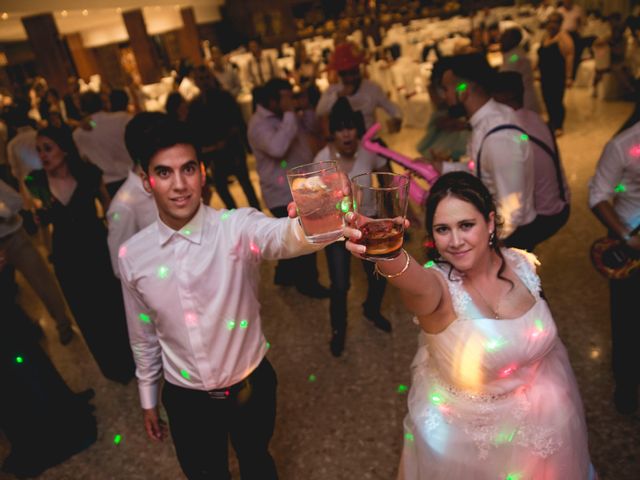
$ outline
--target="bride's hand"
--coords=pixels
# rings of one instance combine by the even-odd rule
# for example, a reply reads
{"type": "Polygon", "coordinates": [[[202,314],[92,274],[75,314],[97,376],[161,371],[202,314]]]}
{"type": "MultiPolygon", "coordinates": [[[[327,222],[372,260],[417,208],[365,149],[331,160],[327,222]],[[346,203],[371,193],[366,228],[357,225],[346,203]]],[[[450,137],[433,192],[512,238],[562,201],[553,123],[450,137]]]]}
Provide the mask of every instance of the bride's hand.
{"type": "Polygon", "coordinates": [[[345,245],[346,249],[358,258],[363,259],[362,254],[366,253],[366,246],[357,243],[362,237],[362,232],[357,227],[357,221],[360,215],[354,212],[350,212],[345,215],[345,221],[346,223],[343,229],[343,234],[346,240],[345,245]]]}

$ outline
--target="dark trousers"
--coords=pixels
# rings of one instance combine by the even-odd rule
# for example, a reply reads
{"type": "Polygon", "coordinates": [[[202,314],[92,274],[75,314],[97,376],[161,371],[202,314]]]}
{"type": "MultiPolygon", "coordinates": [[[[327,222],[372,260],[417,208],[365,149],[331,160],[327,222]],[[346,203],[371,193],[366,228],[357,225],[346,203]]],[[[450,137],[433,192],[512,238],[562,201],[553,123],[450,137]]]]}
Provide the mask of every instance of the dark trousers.
{"type": "Polygon", "coordinates": [[[557,129],[561,129],[563,126],[565,115],[565,108],[563,103],[563,99],[565,91],[565,87],[564,72],[557,72],[557,78],[547,79],[541,79],[541,87],[543,99],[549,116],[549,125],[554,132],[557,129]]]}
{"type": "Polygon", "coordinates": [[[246,156],[239,140],[232,140],[224,148],[203,155],[203,160],[206,166],[212,170],[213,183],[225,206],[230,209],[236,207],[236,203],[231,195],[229,191],[228,182],[229,177],[233,175],[237,178],[251,207],[261,210],[261,206],[251,182],[246,161],[246,156]]]}
{"type": "Polygon", "coordinates": [[[555,215],[537,215],[533,222],[523,226],[518,227],[504,242],[506,246],[532,251],[536,246],[549,238],[559,231],[561,227],[565,225],[568,220],[570,213],[570,208],[568,204],[561,212],[555,215]]]}
{"type": "Polygon", "coordinates": [[[169,419],[171,433],[180,465],[186,476],[191,480],[231,480],[228,465],[228,439],[230,438],[238,459],[242,480],[277,480],[275,464],[268,450],[268,445],[274,430],[276,407],[276,374],[268,360],[264,359],[256,369],[240,385],[229,388],[230,395],[217,398],[206,391],[190,390],[165,382],[162,394],[162,400],[169,419]]]}
{"type": "Polygon", "coordinates": [[[636,273],[626,280],[610,280],[610,300],[612,343],[612,364],[614,376],[617,386],[637,387],[640,382],[640,350],[637,345],[640,340],[640,314],[638,308],[638,296],[640,292],[640,274],[636,273]]]}
{"type": "MultiPolygon", "coordinates": [[[[309,289],[317,285],[318,281],[318,271],[316,261],[316,254],[312,253],[294,258],[279,260],[276,269],[274,283],[282,285],[296,285],[299,290],[309,289]]],[[[277,218],[283,218],[288,216],[286,205],[270,209],[273,216],[277,218]]]]}
{"type": "MultiPolygon", "coordinates": [[[[346,249],[343,242],[336,242],[325,247],[331,285],[330,290],[330,317],[332,330],[345,331],[347,318],[347,296],[350,285],[350,268],[352,255],[346,249]]],[[[362,259],[363,267],[367,276],[368,287],[366,301],[362,304],[365,311],[379,314],[387,282],[383,277],[378,278],[374,272],[374,263],[362,259]]]]}

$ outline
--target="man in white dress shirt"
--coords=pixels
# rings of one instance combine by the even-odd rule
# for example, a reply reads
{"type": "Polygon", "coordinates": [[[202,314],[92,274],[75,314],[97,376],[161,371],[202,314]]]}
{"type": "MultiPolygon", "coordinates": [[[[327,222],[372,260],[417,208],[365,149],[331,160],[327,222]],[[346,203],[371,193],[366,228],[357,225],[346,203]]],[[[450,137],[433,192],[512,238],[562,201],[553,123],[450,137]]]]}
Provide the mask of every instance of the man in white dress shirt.
{"type": "Polygon", "coordinates": [[[125,131],[125,143],[127,150],[134,161],[134,165],[125,182],[120,188],[111,202],[107,213],[108,227],[108,246],[113,269],[116,277],[120,278],[118,266],[118,253],[121,246],[136,233],[157,220],[157,209],[150,192],[145,191],[141,177],[142,169],[139,163],[140,142],[144,140],[146,129],[159,119],[163,118],[163,114],[156,112],[140,112],[127,125],[125,131]]]}
{"type": "MultiPolygon", "coordinates": [[[[521,228],[533,222],[536,216],[534,205],[534,164],[533,153],[523,126],[512,108],[497,102],[490,97],[491,86],[495,79],[495,73],[488,64],[485,58],[477,54],[460,55],[446,59],[442,81],[445,97],[453,116],[467,115],[472,131],[467,153],[474,163],[469,166],[484,183],[492,194],[496,202],[498,213],[503,220],[502,237],[508,247],[529,248],[529,243],[521,228]]],[[[465,167],[457,162],[434,162],[435,166],[444,172],[465,167]]]]}
{"type": "MultiPolygon", "coordinates": [[[[640,254],[640,236],[636,230],[640,225],[640,121],[615,137],[607,143],[598,162],[595,173],[589,184],[589,205],[593,212],[609,231],[610,236],[621,240],[637,258],[640,254]]],[[[640,273],[636,271],[626,279],[610,280],[610,293],[612,352],[612,364],[615,383],[614,404],[619,413],[626,414],[634,413],[638,408],[638,389],[640,382],[640,350],[637,345],[640,338],[640,320],[638,312],[638,294],[640,290],[640,273]]]]}
{"type": "Polygon", "coordinates": [[[92,129],[77,128],[73,133],[73,138],[81,155],[87,158],[102,170],[105,183],[109,195],[113,198],[119,188],[124,182],[133,166],[133,162],[126,149],[124,142],[124,132],[127,124],[132,118],[131,114],[123,111],[115,112],[104,111],[100,95],[92,91],[88,91],[81,95],[81,103],[84,113],[89,115],[89,124],[92,129]]]}
{"type": "MultiPolygon", "coordinates": [[[[131,344],[134,355],[145,428],[150,438],[162,441],[166,430],[158,416],[158,396],[161,379],[165,380],[162,395],[180,465],[189,479],[229,479],[227,448],[229,436],[238,457],[242,479],[277,479],[276,468],[267,448],[275,425],[276,374],[265,356],[269,346],[262,332],[258,297],[259,268],[261,260],[291,257],[315,251],[323,246],[308,244],[297,220],[290,218],[273,219],[252,208],[233,210],[215,210],[200,203],[200,197],[205,178],[188,130],[168,117],[147,130],[141,158],[144,185],[156,202],[159,218],[124,244],[118,257],[131,344]]],[[[289,211],[295,216],[293,203],[289,211]]]]}
{"type": "Polygon", "coordinates": [[[30,204],[29,203],[30,196],[27,192],[24,182],[25,176],[33,170],[42,168],[42,164],[36,149],[36,141],[37,131],[32,125],[32,121],[29,117],[30,104],[24,100],[16,100],[15,105],[9,109],[6,118],[9,127],[16,130],[16,135],[7,143],[7,160],[11,169],[12,175],[18,180],[20,192],[26,205],[30,204]]]}
{"type": "Polygon", "coordinates": [[[352,43],[344,43],[336,46],[335,50],[331,57],[329,68],[336,70],[340,78],[340,82],[331,86],[323,92],[316,108],[317,116],[328,116],[334,104],[340,96],[346,96],[353,110],[362,112],[365,123],[365,128],[369,129],[376,121],[376,108],[382,108],[391,118],[391,126],[390,130],[395,131],[399,130],[402,122],[402,113],[399,107],[390,100],[379,85],[367,79],[363,79],[361,68],[363,57],[352,43]]]}
{"type": "Polygon", "coordinates": [[[522,41],[522,32],[517,28],[511,28],[504,31],[500,38],[500,44],[503,60],[500,70],[504,72],[516,72],[521,75],[524,88],[524,108],[530,111],[540,113],[540,108],[535,89],[534,84],[533,72],[530,60],[527,53],[521,45],[522,41]]]}
{"type": "Polygon", "coordinates": [[[253,88],[261,86],[265,84],[272,78],[282,78],[284,76],[275,59],[270,55],[263,53],[262,46],[260,39],[253,39],[248,42],[248,49],[252,55],[247,64],[247,68],[248,80],[253,88]]]}

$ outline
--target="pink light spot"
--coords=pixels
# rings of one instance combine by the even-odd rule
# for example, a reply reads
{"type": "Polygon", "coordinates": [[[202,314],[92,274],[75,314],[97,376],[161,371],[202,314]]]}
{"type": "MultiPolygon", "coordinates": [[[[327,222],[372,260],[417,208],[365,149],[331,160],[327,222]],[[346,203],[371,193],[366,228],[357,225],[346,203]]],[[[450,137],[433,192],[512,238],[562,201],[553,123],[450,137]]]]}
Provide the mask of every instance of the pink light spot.
{"type": "Polygon", "coordinates": [[[472,171],[476,170],[475,169],[475,163],[472,159],[472,161],[469,161],[467,165],[468,165],[468,168],[472,171]]]}
{"type": "Polygon", "coordinates": [[[118,257],[121,258],[125,257],[127,250],[126,245],[125,247],[124,245],[120,247],[118,253],[118,257]]]}
{"type": "Polygon", "coordinates": [[[632,146],[629,151],[629,154],[634,157],[640,157],[640,144],[638,144],[632,146]]]}
{"type": "Polygon", "coordinates": [[[259,255],[261,252],[260,253],[260,249],[254,242],[250,242],[250,248],[251,252],[255,255],[259,255]]]}
{"type": "Polygon", "coordinates": [[[284,180],[284,176],[279,176],[277,180],[278,184],[282,185],[283,183],[284,185],[285,178],[284,180]]]}
{"type": "Polygon", "coordinates": [[[190,327],[197,326],[198,322],[197,316],[192,312],[187,312],[185,315],[185,324],[190,327]]]}
{"type": "Polygon", "coordinates": [[[499,376],[501,378],[505,378],[509,376],[514,373],[517,369],[518,367],[515,365],[511,365],[507,367],[500,371],[499,376]]]}
{"type": "Polygon", "coordinates": [[[149,183],[152,189],[155,188],[156,184],[156,182],[154,178],[153,177],[149,177],[149,183]]]}
{"type": "Polygon", "coordinates": [[[440,412],[446,415],[448,415],[450,412],[451,414],[451,407],[447,405],[440,405],[439,408],[440,412]]]}

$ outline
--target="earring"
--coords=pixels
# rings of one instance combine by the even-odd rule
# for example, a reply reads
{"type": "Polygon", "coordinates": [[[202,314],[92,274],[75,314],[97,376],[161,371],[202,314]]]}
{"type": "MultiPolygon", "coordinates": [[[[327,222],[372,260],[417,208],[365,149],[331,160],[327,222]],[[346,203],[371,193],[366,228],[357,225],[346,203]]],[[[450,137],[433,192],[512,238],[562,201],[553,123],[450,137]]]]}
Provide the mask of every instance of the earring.
{"type": "Polygon", "coordinates": [[[495,244],[495,232],[491,232],[489,238],[489,243],[488,241],[489,246],[493,247],[495,244]]]}

